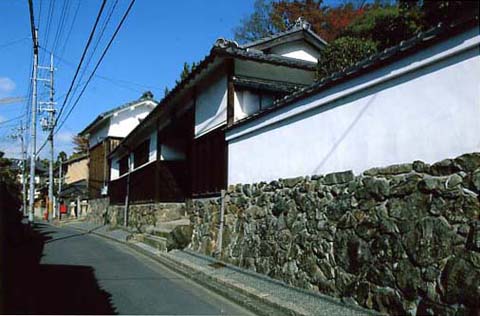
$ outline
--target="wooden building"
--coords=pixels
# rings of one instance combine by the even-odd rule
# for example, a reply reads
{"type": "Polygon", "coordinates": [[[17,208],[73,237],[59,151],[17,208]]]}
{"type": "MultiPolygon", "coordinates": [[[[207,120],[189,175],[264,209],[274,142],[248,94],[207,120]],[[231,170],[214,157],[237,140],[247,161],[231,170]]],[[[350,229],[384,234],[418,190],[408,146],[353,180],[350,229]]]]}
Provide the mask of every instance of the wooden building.
{"type": "Polygon", "coordinates": [[[126,136],[150,113],[157,103],[150,92],[146,92],[137,100],[121,105],[101,114],[86,127],[79,135],[86,137],[89,143],[89,156],[90,158],[88,166],[88,193],[90,199],[97,198],[107,195],[107,186],[110,176],[110,168],[108,162],[108,156],[118,145],[122,139],[126,136]]]}
{"type": "Polygon", "coordinates": [[[315,77],[316,63],[320,50],[327,44],[311,30],[309,24],[301,20],[291,30],[245,45],[239,45],[234,42],[222,39],[217,40],[210,52],[160,103],[109,155],[111,170],[110,174],[109,193],[112,203],[122,204],[126,201],[133,203],[181,201],[187,198],[214,196],[227,187],[228,177],[228,149],[225,137],[225,129],[236,122],[271,106],[275,100],[313,83],[315,77]]]}

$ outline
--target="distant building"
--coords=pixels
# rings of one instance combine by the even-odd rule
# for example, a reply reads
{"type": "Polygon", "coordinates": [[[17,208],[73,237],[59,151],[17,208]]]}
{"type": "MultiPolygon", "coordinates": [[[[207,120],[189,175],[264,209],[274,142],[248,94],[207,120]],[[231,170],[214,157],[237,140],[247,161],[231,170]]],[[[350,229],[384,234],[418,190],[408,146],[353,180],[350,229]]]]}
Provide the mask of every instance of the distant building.
{"type": "Polygon", "coordinates": [[[89,173],[88,164],[89,158],[87,154],[83,154],[70,159],[62,163],[62,185],[61,190],[58,195],[59,202],[66,204],[70,210],[70,214],[74,214],[78,216],[85,214],[88,203],[88,179],[89,173]]]}
{"type": "Polygon", "coordinates": [[[106,190],[110,175],[110,170],[107,157],[116,147],[122,139],[126,136],[150,113],[157,103],[153,98],[152,92],[146,92],[137,100],[121,105],[101,114],[82,131],[78,134],[87,138],[89,142],[89,153],[88,176],[87,186],[89,198],[98,198],[107,193],[106,190]]]}

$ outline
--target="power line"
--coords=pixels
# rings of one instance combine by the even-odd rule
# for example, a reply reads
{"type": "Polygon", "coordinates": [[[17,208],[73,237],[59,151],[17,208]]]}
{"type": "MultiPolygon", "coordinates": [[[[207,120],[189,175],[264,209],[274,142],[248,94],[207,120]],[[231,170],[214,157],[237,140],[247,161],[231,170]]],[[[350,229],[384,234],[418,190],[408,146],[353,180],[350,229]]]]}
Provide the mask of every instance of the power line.
{"type": "MultiPolygon", "coordinates": [[[[90,54],[80,75],[79,80],[81,82],[88,68],[101,40],[103,36],[107,26],[110,20],[114,10],[118,2],[118,0],[116,0],[110,8],[106,19],[105,19],[100,31],[99,35],[97,36],[96,41],[90,54]]],[[[80,85],[76,85],[73,91],[72,96],[75,95],[80,85]]]]}
{"type": "Polygon", "coordinates": [[[40,27],[41,18],[42,8],[43,0],[40,0],[39,5],[39,12],[38,19],[38,23],[37,25],[39,29],[40,27]]]}
{"type": "Polygon", "coordinates": [[[78,13],[80,7],[81,1],[77,1],[77,6],[71,23],[66,37],[60,50],[58,55],[63,56],[66,46],[68,42],[73,29],[73,27],[75,24],[75,23],[78,13]]]}
{"type": "Polygon", "coordinates": [[[105,56],[112,44],[123,24],[131,10],[135,1],[136,0],[132,0],[129,6],[123,16],[120,22],[107,45],[92,72],[87,80],[87,82],[84,86],[82,90],[67,114],[61,123],[58,127],[56,133],[60,130],[62,126],[68,118],[71,113],[75,107],[78,103],[81,97],[85,91],[89,83],[103,60],[105,56]]]}
{"type": "MultiPolygon", "coordinates": [[[[51,25],[53,19],[53,15],[55,7],[55,0],[50,0],[49,5],[49,7],[47,15],[47,25],[44,38],[45,46],[48,46],[48,42],[50,33],[51,25]]],[[[43,60],[42,58],[42,62],[43,64],[43,60]]]]}
{"type": "Polygon", "coordinates": [[[62,35],[62,31],[64,27],[65,21],[69,7],[70,2],[68,1],[64,1],[56,32],[53,43],[52,47],[52,51],[56,51],[57,46],[60,39],[62,35]]]}
{"type": "MultiPolygon", "coordinates": [[[[144,84],[123,79],[114,78],[98,74],[95,74],[94,77],[107,81],[121,88],[124,88],[135,92],[144,91],[140,89],[134,89],[127,86],[128,85],[133,85],[143,89],[148,89],[152,90],[161,88],[157,86],[152,86],[144,84]]],[[[62,57],[60,57],[56,54],[54,54],[55,58],[65,65],[70,67],[75,68],[75,64],[73,62],[66,59],[62,57]]],[[[45,52],[52,53],[50,50],[41,47],[39,48],[45,51],[45,52]]],[[[87,73],[90,73],[87,69],[87,73]]]]}
{"type": "Polygon", "coordinates": [[[0,48],[5,48],[9,46],[13,45],[26,40],[31,38],[29,37],[31,36],[26,36],[26,37],[19,39],[8,42],[0,45],[0,48]]]}
{"type": "Polygon", "coordinates": [[[3,124],[17,120],[22,118],[26,115],[23,114],[22,115],[12,118],[8,120],[2,121],[0,121],[0,125],[3,124]]]}
{"type": "Polygon", "coordinates": [[[59,113],[55,121],[54,126],[56,126],[57,122],[61,115],[69,97],[74,85],[74,84],[79,72],[87,51],[89,47],[93,37],[101,15],[104,9],[107,0],[103,0],[102,4],[96,18],[94,25],[92,29],[86,45],[81,57],[80,61],[78,65],[71,83],[66,96],[59,111],[59,113]]]}

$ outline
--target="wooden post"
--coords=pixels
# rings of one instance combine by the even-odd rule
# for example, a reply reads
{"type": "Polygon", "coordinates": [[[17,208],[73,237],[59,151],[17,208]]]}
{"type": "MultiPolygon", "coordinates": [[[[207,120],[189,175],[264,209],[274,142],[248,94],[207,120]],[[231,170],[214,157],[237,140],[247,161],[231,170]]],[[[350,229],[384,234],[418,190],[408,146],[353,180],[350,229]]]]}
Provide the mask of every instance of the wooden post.
{"type": "Polygon", "coordinates": [[[214,257],[221,258],[222,254],[223,231],[224,223],[225,200],[226,191],[227,190],[221,190],[221,199],[220,220],[217,239],[217,249],[214,257]]]}

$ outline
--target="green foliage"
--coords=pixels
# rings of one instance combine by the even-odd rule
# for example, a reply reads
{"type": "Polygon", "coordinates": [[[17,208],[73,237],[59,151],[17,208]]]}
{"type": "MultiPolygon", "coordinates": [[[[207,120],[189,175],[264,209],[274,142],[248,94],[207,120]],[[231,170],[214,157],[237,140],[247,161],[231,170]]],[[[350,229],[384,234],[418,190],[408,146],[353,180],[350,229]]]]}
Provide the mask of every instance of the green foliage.
{"type": "Polygon", "coordinates": [[[59,153],[57,157],[57,161],[63,161],[67,160],[67,154],[63,151],[59,152],[59,153]]]}
{"type": "Polygon", "coordinates": [[[342,69],[352,65],[358,61],[373,54],[377,51],[376,43],[370,40],[367,40],[346,36],[333,41],[321,51],[317,71],[317,78],[322,78],[327,76],[342,69]]]}
{"type": "Polygon", "coordinates": [[[190,65],[186,62],[184,62],[183,68],[181,73],[180,76],[180,80],[176,80],[176,85],[181,84],[179,83],[188,77],[188,76],[196,67],[197,66],[195,62],[194,62],[190,65]]]}
{"type": "Polygon", "coordinates": [[[378,6],[366,11],[363,15],[356,19],[351,25],[347,27],[343,35],[363,39],[367,39],[375,42],[378,49],[381,50],[396,45],[401,41],[411,37],[422,28],[421,14],[417,7],[412,7],[405,9],[399,6],[388,6],[378,6]]]}
{"type": "Polygon", "coordinates": [[[445,23],[449,23],[456,20],[466,18],[478,17],[480,8],[479,1],[417,1],[424,15],[424,23],[425,29],[436,25],[440,22],[445,23]]]}
{"type": "MultiPolygon", "coordinates": [[[[4,152],[0,151],[0,183],[4,183],[7,190],[10,195],[15,198],[19,204],[20,198],[20,185],[17,179],[17,175],[18,175],[17,171],[12,168],[12,162],[10,159],[4,158],[4,152]]],[[[16,209],[20,206],[19,205],[11,205],[12,209],[16,209]]]]}

